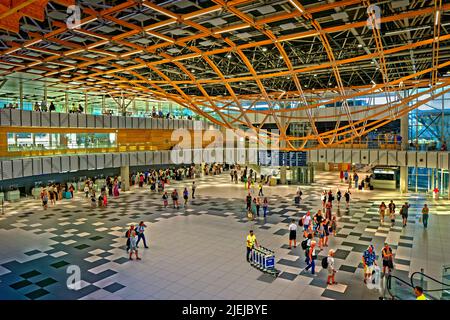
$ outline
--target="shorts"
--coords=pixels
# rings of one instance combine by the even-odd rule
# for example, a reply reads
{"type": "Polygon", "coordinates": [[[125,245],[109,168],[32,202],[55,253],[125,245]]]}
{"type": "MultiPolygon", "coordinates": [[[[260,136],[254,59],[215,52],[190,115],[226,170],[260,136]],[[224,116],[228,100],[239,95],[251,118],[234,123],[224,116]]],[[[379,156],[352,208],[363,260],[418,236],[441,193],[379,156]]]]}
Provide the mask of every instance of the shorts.
{"type": "Polygon", "coordinates": [[[296,231],[292,230],[290,230],[289,236],[289,240],[296,240],[296,231]]]}
{"type": "Polygon", "coordinates": [[[392,260],[383,260],[383,267],[387,267],[392,269],[393,267],[393,265],[392,260]]]}
{"type": "Polygon", "coordinates": [[[368,266],[367,264],[364,268],[364,273],[368,274],[372,274],[374,270],[374,265],[368,266]]]}
{"type": "Polygon", "coordinates": [[[309,224],[307,225],[302,226],[304,227],[304,231],[308,231],[309,229],[309,224]]]}
{"type": "Polygon", "coordinates": [[[328,275],[331,276],[334,274],[334,270],[329,266],[327,269],[328,271],[328,275]]]}

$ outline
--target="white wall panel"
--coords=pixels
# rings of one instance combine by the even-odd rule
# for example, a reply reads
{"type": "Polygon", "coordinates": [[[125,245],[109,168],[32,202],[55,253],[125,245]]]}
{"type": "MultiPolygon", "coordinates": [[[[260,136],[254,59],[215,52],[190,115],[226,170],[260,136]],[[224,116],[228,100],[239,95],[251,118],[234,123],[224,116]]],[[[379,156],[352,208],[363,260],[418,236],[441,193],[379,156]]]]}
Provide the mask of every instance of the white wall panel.
{"type": "Polygon", "coordinates": [[[119,128],[119,117],[115,116],[111,116],[111,128],[119,128]]]}
{"type": "Polygon", "coordinates": [[[88,166],[88,170],[95,170],[96,168],[96,156],[94,155],[89,155],[87,156],[88,166]]]}
{"type": "Polygon", "coordinates": [[[430,168],[438,168],[438,156],[437,152],[427,152],[426,157],[427,155],[427,167],[430,168]]]}
{"type": "Polygon", "coordinates": [[[89,128],[95,128],[96,124],[96,116],[89,114],[87,115],[86,116],[86,126],[89,128]]]}
{"type": "Polygon", "coordinates": [[[154,163],[153,156],[154,156],[154,152],[150,151],[146,151],[148,152],[145,152],[145,157],[146,165],[150,165],[154,163]]]}
{"type": "Polygon", "coordinates": [[[87,155],[80,155],[79,158],[79,170],[87,170],[88,168],[88,160],[87,155]]]}
{"type": "Polygon", "coordinates": [[[78,156],[70,156],[70,171],[78,171],[80,167],[79,168],[79,163],[80,161],[78,156]]]}
{"type": "Polygon", "coordinates": [[[108,153],[107,152],[104,156],[105,160],[104,158],[104,167],[107,168],[112,168],[113,166],[113,158],[112,154],[108,153]]]}
{"type": "Polygon", "coordinates": [[[438,154],[439,164],[439,168],[441,169],[448,170],[449,168],[449,153],[447,152],[439,152],[438,154]]]}
{"type": "Polygon", "coordinates": [[[318,157],[319,155],[318,162],[321,163],[326,163],[327,161],[327,154],[326,150],[322,149],[319,149],[318,152],[318,157]]]}
{"type": "Polygon", "coordinates": [[[360,150],[360,158],[361,156],[360,163],[363,164],[369,164],[370,159],[369,156],[369,150],[360,150]]]}
{"type": "Polygon", "coordinates": [[[393,150],[389,150],[387,153],[387,165],[392,166],[393,166],[397,165],[397,151],[393,150]]]}
{"type": "Polygon", "coordinates": [[[150,118],[145,118],[145,128],[147,129],[151,129],[152,127],[152,119],[150,118]]]}
{"type": "Polygon", "coordinates": [[[370,164],[377,164],[379,163],[379,159],[378,150],[369,150],[369,158],[370,164]]]}
{"type": "Polygon", "coordinates": [[[125,128],[129,128],[129,129],[133,128],[133,121],[131,117],[124,117],[125,119],[125,128]]]}
{"type": "Polygon", "coordinates": [[[103,127],[106,128],[111,128],[111,117],[110,115],[106,115],[104,116],[103,117],[103,127]]]}
{"type": "Polygon", "coordinates": [[[42,158],[34,158],[32,159],[33,165],[32,164],[33,175],[35,176],[44,174],[43,173],[42,158]]]}
{"type": "Polygon", "coordinates": [[[58,155],[57,157],[52,157],[52,173],[60,173],[61,171],[61,159],[58,155]]]}
{"type": "Polygon", "coordinates": [[[406,156],[407,158],[407,152],[405,151],[397,151],[397,165],[400,166],[405,166],[407,165],[407,161],[406,156]]]}
{"type": "Polygon", "coordinates": [[[388,151],[386,150],[379,150],[378,157],[379,157],[378,164],[381,165],[388,165],[388,151]]]}
{"type": "Polygon", "coordinates": [[[78,126],[78,114],[75,114],[71,113],[68,115],[69,119],[69,127],[73,128],[77,128],[78,126]]]}
{"type": "Polygon", "coordinates": [[[21,110],[15,109],[11,109],[11,126],[21,126],[21,110]]]}
{"type": "Polygon", "coordinates": [[[115,168],[120,167],[121,165],[121,154],[112,154],[113,166],[115,168]]]}
{"type": "Polygon", "coordinates": [[[56,128],[60,127],[60,113],[54,112],[49,112],[50,116],[50,123],[51,127],[55,127],[56,128]]]}
{"type": "Polygon", "coordinates": [[[343,152],[343,156],[342,163],[352,163],[352,150],[350,150],[344,149],[343,152]]]}
{"type": "Polygon", "coordinates": [[[427,167],[427,156],[426,152],[417,152],[417,166],[422,168],[427,167]]]}
{"type": "Polygon", "coordinates": [[[23,126],[30,127],[32,124],[31,116],[33,111],[23,110],[21,112],[21,125],[23,126]]]}
{"type": "Polygon", "coordinates": [[[23,176],[23,172],[22,159],[18,159],[16,160],[12,160],[13,176],[13,178],[22,178],[23,176]]]}
{"type": "Polygon", "coordinates": [[[145,129],[146,125],[146,118],[141,118],[143,117],[139,118],[138,119],[138,128],[141,129],[145,129]]]}
{"type": "Polygon", "coordinates": [[[352,159],[351,162],[356,164],[360,164],[361,162],[361,150],[351,150],[351,155],[352,159]]]}
{"type": "Polygon", "coordinates": [[[3,180],[13,179],[13,172],[12,161],[10,160],[4,160],[6,161],[2,161],[2,172],[3,180]]]}
{"type": "Polygon", "coordinates": [[[26,177],[33,176],[33,159],[31,158],[24,158],[26,159],[22,159],[23,167],[23,176],[26,177]]]}
{"type": "Polygon", "coordinates": [[[129,166],[130,164],[130,160],[129,153],[121,153],[121,166],[129,166]]]}
{"type": "Polygon", "coordinates": [[[70,157],[68,156],[61,156],[61,172],[66,172],[70,171],[70,157]]]}
{"type": "Polygon", "coordinates": [[[414,151],[408,151],[407,154],[407,166],[414,167],[416,166],[417,160],[416,154],[418,154],[414,151]]]}
{"type": "Polygon", "coordinates": [[[343,151],[345,150],[341,149],[337,149],[335,150],[334,159],[334,163],[341,163],[345,162],[343,160],[344,157],[343,156],[343,151]]]}
{"type": "Polygon", "coordinates": [[[145,152],[138,152],[137,155],[137,159],[138,161],[137,160],[138,165],[147,165],[145,156],[145,152]]]}
{"type": "Polygon", "coordinates": [[[36,127],[40,127],[41,125],[41,112],[31,112],[31,126],[36,127]]]}
{"type": "Polygon", "coordinates": [[[11,109],[7,109],[3,108],[1,109],[0,110],[0,126],[10,126],[11,124],[11,109]]]}
{"type": "Polygon", "coordinates": [[[96,169],[104,169],[105,167],[105,155],[103,154],[97,154],[96,157],[96,169]]]}
{"type": "Polygon", "coordinates": [[[87,126],[87,119],[86,114],[77,114],[78,118],[78,127],[81,128],[86,128],[87,126]]]}
{"type": "Polygon", "coordinates": [[[52,172],[52,159],[50,157],[46,157],[42,159],[42,173],[45,174],[51,174],[52,172]]]}
{"type": "Polygon", "coordinates": [[[50,127],[50,113],[46,112],[41,112],[41,126],[46,127],[50,127]]]}
{"type": "Polygon", "coordinates": [[[103,128],[104,126],[104,116],[102,115],[96,115],[95,117],[94,115],[95,123],[95,128],[103,128]]]}
{"type": "Polygon", "coordinates": [[[306,151],[308,152],[308,156],[309,162],[316,163],[314,162],[318,162],[318,150],[308,150],[310,151],[306,151]]]}
{"type": "Polygon", "coordinates": [[[63,128],[69,127],[69,114],[63,113],[62,113],[60,115],[60,127],[65,127],[63,128]]]}
{"type": "Polygon", "coordinates": [[[126,121],[125,117],[120,116],[116,117],[118,118],[118,127],[121,128],[126,128],[126,121]]]}
{"type": "Polygon", "coordinates": [[[132,121],[132,128],[134,129],[138,129],[139,127],[139,118],[137,117],[131,117],[132,121]]]}
{"type": "Polygon", "coordinates": [[[326,149],[326,162],[330,163],[334,163],[336,162],[335,159],[335,149],[326,149]]]}
{"type": "Polygon", "coordinates": [[[161,159],[162,159],[161,152],[159,151],[155,151],[154,154],[154,158],[153,160],[155,165],[159,165],[162,164],[161,159]]]}
{"type": "Polygon", "coordinates": [[[137,166],[138,164],[137,157],[137,153],[135,152],[131,152],[130,155],[130,166],[137,166]]]}
{"type": "Polygon", "coordinates": [[[163,151],[161,151],[161,160],[162,164],[169,164],[170,162],[169,163],[170,159],[170,156],[169,151],[165,150],[163,151]]]}

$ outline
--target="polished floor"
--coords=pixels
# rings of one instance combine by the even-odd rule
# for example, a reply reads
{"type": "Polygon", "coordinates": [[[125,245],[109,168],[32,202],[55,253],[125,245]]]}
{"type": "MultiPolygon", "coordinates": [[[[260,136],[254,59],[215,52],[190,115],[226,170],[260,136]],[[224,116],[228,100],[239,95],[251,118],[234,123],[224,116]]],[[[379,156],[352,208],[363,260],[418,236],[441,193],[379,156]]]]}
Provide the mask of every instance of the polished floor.
{"type": "MultiPolygon", "coordinates": [[[[265,187],[264,192],[269,198],[269,216],[267,220],[248,221],[245,214],[244,185],[231,183],[228,174],[198,178],[196,198],[185,208],[175,209],[162,207],[161,195],[146,189],[133,188],[116,199],[111,199],[107,209],[91,209],[81,193],[71,200],[60,200],[56,206],[44,212],[38,200],[30,199],[6,205],[5,215],[0,217],[0,299],[251,299],[378,299],[380,292],[364,285],[362,279],[361,254],[372,243],[379,255],[384,242],[390,243],[394,250],[396,275],[406,279],[410,273],[421,269],[438,279],[442,277],[442,266],[450,263],[450,202],[446,200],[433,200],[422,194],[401,194],[384,191],[353,191],[350,209],[334,204],[333,213],[339,217],[337,237],[331,237],[328,248],[319,253],[316,277],[305,271],[304,255],[299,247],[291,250],[287,247],[288,233],[287,226],[292,218],[299,218],[309,209],[315,212],[321,206],[320,195],[323,188],[335,190],[339,186],[343,191],[346,187],[337,182],[337,173],[317,173],[315,184],[301,187],[304,194],[302,203],[298,208],[293,202],[296,186],[265,187]],[[280,271],[279,277],[275,278],[251,267],[245,260],[245,238],[249,229],[254,229],[259,243],[276,251],[276,266],[280,271]],[[140,250],[142,261],[129,261],[126,254],[124,233],[129,224],[135,224],[142,220],[148,224],[146,235],[150,248],[140,250]],[[387,202],[392,199],[398,206],[406,200],[411,204],[409,224],[403,229],[399,216],[393,228],[388,223],[380,225],[377,209],[381,201],[387,202]],[[321,269],[320,260],[331,248],[336,250],[337,285],[331,286],[326,285],[327,271],[321,269]],[[81,271],[81,290],[72,290],[67,287],[68,266],[77,265],[81,271]],[[424,202],[429,204],[431,214],[428,231],[417,221],[424,202]]],[[[181,181],[168,186],[168,190],[189,186],[192,181],[181,181]]]]}

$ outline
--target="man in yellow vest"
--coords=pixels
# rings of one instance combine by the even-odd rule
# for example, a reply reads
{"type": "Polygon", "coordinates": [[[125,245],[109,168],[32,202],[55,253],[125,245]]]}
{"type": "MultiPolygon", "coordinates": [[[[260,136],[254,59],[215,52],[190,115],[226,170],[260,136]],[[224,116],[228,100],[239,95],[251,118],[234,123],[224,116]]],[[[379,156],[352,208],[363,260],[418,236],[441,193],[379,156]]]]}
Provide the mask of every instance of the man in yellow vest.
{"type": "Polygon", "coordinates": [[[427,299],[423,292],[423,288],[419,286],[417,286],[414,288],[414,292],[416,296],[416,300],[427,300],[427,299]]]}
{"type": "Polygon", "coordinates": [[[254,235],[253,230],[250,230],[248,236],[247,234],[247,239],[246,243],[247,251],[246,256],[247,262],[250,262],[251,250],[253,249],[255,245],[258,246],[257,239],[256,241],[256,236],[254,235]]]}

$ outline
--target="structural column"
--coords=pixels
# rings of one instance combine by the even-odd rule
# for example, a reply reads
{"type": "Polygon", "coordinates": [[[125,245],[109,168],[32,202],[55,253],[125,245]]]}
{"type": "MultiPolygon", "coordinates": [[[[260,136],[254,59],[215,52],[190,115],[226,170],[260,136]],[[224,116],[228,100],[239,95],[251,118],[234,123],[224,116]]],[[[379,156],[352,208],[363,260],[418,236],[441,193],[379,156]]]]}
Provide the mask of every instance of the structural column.
{"type": "MultiPolygon", "coordinates": [[[[280,168],[280,183],[284,185],[285,184],[287,183],[287,170],[285,165],[282,165],[280,168]]],[[[280,139],[280,152],[283,152],[282,149],[286,148],[286,140],[282,139],[280,139]]],[[[284,118],[283,116],[280,121],[283,129],[284,127],[285,129],[286,120],[285,116],[284,118]]],[[[280,132],[280,136],[284,134],[284,132],[280,132]]]]}
{"type": "MultiPolygon", "coordinates": [[[[400,118],[400,134],[402,138],[401,146],[401,150],[407,151],[408,147],[408,127],[409,125],[408,114],[406,114],[400,118]]],[[[401,166],[400,169],[400,190],[403,194],[404,193],[408,192],[408,167],[406,166],[401,166]]]]}
{"type": "Polygon", "coordinates": [[[65,106],[65,110],[67,114],[69,111],[69,95],[67,91],[65,93],[65,102],[64,100],[65,106]]]}
{"type": "Polygon", "coordinates": [[[19,109],[22,110],[23,110],[23,84],[22,80],[20,80],[19,85],[19,109]]]}
{"type": "Polygon", "coordinates": [[[130,184],[129,180],[130,180],[129,170],[129,166],[122,166],[120,167],[121,185],[121,191],[128,191],[130,188],[130,184]]]}

